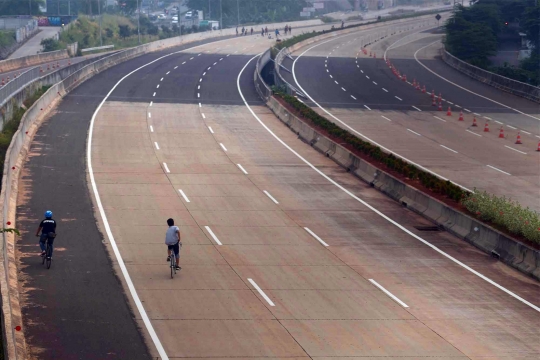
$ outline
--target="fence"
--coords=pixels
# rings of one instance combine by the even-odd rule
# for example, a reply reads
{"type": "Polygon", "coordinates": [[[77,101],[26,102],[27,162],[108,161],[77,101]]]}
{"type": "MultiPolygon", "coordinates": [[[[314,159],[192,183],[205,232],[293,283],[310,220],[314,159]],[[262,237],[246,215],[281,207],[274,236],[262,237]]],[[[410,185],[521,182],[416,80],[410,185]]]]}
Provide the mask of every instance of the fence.
{"type": "Polygon", "coordinates": [[[502,76],[485,70],[467,63],[459,59],[446,51],[443,46],[441,53],[442,58],[447,64],[461,72],[481,82],[496,88],[530,100],[536,102],[540,103],[540,88],[535,86],[504,77],[502,76]]]}
{"type": "Polygon", "coordinates": [[[19,90],[21,89],[39,77],[40,77],[40,67],[36,67],[28,70],[23,73],[19,76],[13,79],[0,88],[0,106],[2,106],[6,100],[19,90]]]}

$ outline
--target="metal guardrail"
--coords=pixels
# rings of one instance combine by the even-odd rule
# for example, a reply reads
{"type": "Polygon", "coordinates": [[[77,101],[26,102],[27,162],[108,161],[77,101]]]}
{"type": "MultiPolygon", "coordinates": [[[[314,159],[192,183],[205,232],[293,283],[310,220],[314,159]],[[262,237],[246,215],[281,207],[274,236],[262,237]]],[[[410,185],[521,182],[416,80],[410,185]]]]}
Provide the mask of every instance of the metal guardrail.
{"type": "Polygon", "coordinates": [[[21,89],[23,88],[33,81],[41,76],[39,67],[34,67],[21,74],[21,75],[11,80],[3,86],[0,87],[0,106],[4,104],[4,102],[21,89]]]}
{"type": "Polygon", "coordinates": [[[114,48],[114,45],[104,45],[106,46],[95,47],[91,48],[81,49],[81,52],[88,52],[98,50],[110,49],[114,48]]]}
{"type": "Polygon", "coordinates": [[[540,87],[536,87],[532,85],[521,82],[493,73],[467,63],[459,59],[448,52],[443,47],[441,50],[442,59],[450,66],[463,73],[481,82],[502,90],[538,103],[540,103],[540,87]]]}

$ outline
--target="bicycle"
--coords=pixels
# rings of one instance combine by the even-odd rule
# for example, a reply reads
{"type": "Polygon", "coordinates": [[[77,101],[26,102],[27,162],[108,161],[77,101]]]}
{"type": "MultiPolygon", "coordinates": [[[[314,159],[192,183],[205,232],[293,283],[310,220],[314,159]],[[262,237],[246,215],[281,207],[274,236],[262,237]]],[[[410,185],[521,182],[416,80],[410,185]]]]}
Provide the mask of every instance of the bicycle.
{"type": "Polygon", "coordinates": [[[42,258],[42,265],[46,263],[46,268],[50,270],[52,259],[52,247],[49,240],[53,240],[56,236],[56,234],[50,233],[49,233],[47,238],[46,241],[46,245],[45,254],[42,258]]]}
{"type": "Polygon", "coordinates": [[[171,279],[173,278],[176,273],[176,256],[174,252],[174,250],[171,251],[170,260],[171,275],[171,279]]]}

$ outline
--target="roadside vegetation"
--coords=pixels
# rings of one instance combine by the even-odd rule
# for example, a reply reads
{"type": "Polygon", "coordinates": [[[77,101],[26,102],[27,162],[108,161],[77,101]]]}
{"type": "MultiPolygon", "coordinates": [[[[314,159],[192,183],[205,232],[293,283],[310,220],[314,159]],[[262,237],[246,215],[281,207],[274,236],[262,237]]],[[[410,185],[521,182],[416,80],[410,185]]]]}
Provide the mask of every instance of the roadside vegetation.
{"type": "Polygon", "coordinates": [[[508,234],[523,238],[536,244],[540,244],[540,215],[535,211],[528,208],[523,208],[520,204],[505,197],[499,197],[475,189],[473,193],[469,193],[453,183],[441,179],[389,153],[384,152],[381,148],[359,138],[355,135],[331,122],[294,97],[274,89],[274,96],[289,106],[299,118],[312,124],[315,129],[327,134],[331,139],[356,152],[363,158],[386,171],[403,177],[414,186],[422,185],[419,190],[426,189],[440,199],[447,199],[459,209],[465,208],[471,216],[508,234]]]}
{"type": "Polygon", "coordinates": [[[474,1],[471,7],[458,6],[455,14],[447,22],[445,27],[446,35],[445,44],[447,51],[460,59],[473,65],[509,78],[534,85],[540,84],[540,62],[539,49],[540,5],[535,6],[535,0],[484,0],[480,1],[474,1]],[[517,36],[518,32],[526,33],[528,40],[534,47],[530,58],[522,60],[517,68],[506,64],[502,66],[492,66],[489,58],[497,53],[500,37],[512,33],[517,36]]]}
{"type": "Polygon", "coordinates": [[[11,46],[15,43],[16,39],[14,31],[0,31],[0,48],[5,48],[11,46]]]}
{"type": "MultiPolygon", "coordinates": [[[[2,131],[0,131],[0,169],[3,171],[6,153],[9,147],[14,134],[18,129],[21,120],[26,110],[32,106],[49,88],[51,86],[43,86],[33,94],[29,98],[24,101],[25,108],[22,107],[17,107],[13,109],[13,114],[12,119],[4,123],[2,131]]],[[[1,188],[2,175],[0,175],[0,186],[1,188]]]]}

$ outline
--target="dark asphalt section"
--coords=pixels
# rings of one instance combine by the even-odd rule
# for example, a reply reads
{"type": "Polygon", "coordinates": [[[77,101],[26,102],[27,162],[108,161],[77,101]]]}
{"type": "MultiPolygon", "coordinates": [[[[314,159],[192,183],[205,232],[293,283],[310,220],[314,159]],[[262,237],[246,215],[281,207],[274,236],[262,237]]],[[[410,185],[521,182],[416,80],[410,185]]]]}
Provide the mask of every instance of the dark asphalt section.
{"type": "Polygon", "coordinates": [[[149,359],[150,355],[130,308],[122,284],[114,271],[107,251],[103,243],[105,238],[98,230],[86,178],[86,143],[90,120],[97,106],[112,87],[127,73],[169,52],[198,45],[189,44],[172,50],[144,55],[107,70],[87,81],[64,98],[57,108],[57,112],[40,127],[32,144],[21,182],[21,204],[17,207],[18,225],[22,233],[16,244],[19,260],[19,278],[24,285],[23,324],[28,346],[34,356],[40,359],[149,359]],[[34,235],[46,209],[51,209],[58,224],[52,268],[48,270],[42,265],[39,255],[38,239],[34,235]]]}

